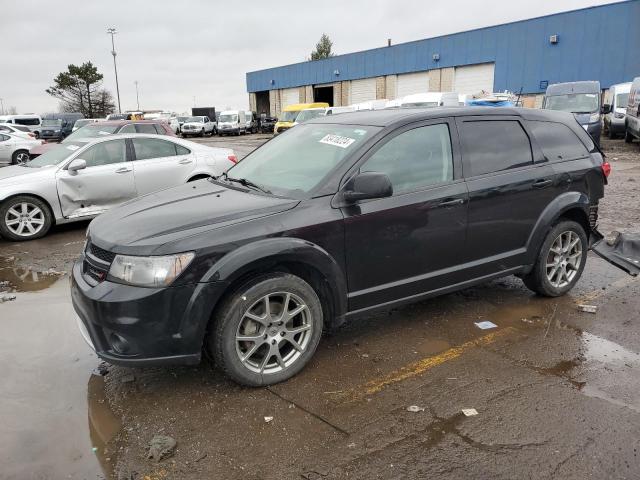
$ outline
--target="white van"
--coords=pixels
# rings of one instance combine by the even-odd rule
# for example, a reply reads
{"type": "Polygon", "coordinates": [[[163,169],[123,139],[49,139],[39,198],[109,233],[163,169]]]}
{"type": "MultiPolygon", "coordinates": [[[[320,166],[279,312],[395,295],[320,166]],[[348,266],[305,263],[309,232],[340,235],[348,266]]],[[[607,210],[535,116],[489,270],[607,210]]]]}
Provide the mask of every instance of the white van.
{"type": "Polygon", "coordinates": [[[455,92],[427,92],[416,94],[408,95],[402,98],[400,103],[402,107],[426,107],[426,108],[442,106],[459,106],[459,95],[455,92]]]}
{"type": "Polygon", "coordinates": [[[610,139],[614,139],[620,134],[625,134],[625,118],[629,95],[632,83],[629,82],[620,84],[612,85],[605,94],[603,104],[603,112],[604,116],[603,121],[604,131],[610,139]]]}
{"type": "Polygon", "coordinates": [[[625,141],[630,144],[634,138],[640,139],[640,77],[636,77],[633,81],[630,90],[627,107],[625,120],[626,124],[625,131],[625,141]]]}
{"type": "Polygon", "coordinates": [[[233,134],[238,135],[246,133],[246,115],[245,111],[237,110],[227,110],[225,111],[221,111],[218,119],[217,126],[218,133],[220,136],[233,134]]]}
{"type": "Polygon", "coordinates": [[[325,114],[326,116],[331,115],[337,115],[337,114],[353,112],[356,110],[353,106],[335,106],[333,107],[329,107],[325,109],[325,114]]]}
{"type": "Polygon", "coordinates": [[[26,114],[21,115],[6,115],[0,116],[0,123],[6,123],[18,125],[22,125],[27,127],[35,134],[37,139],[40,135],[40,129],[42,121],[40,115],[26,114]]]}
{"type": "Polygon", "coordinates": [[[354,111],[367,110],[377,110],[385,108],[388,101],[387,99],[381,99],[375,100],[367,101],[351,105],[354,109],[354,111]]]}

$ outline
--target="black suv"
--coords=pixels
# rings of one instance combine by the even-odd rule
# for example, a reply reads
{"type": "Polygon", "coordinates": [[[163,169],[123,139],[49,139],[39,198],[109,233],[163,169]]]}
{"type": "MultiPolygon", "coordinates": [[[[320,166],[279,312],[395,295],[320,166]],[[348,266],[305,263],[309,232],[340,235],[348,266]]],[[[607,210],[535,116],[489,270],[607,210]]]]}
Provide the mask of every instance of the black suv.
{"type": "Polygon", "coordinates": [[[266,385],[285,380],[304,367],[316,350],[322,331],[355,316],[457,290],[511,273],[520,276],[528,287],[541,295],[558,296],[572,289],[582,273],[590,244],[596,237],[597,202],[602,198],[609,167],[589,136],[571,114],[538,110],[476,107],[449,109],[402,109],[352,113],[318,119],[299,125],[265,144],[221,176],[147,195],[103,214],[90,224],[85,251],[73,268],[71,291],[81,330],[103,360],[122,365],[196,364],[205,350],[232,379],[249,386],[266,385]]]}

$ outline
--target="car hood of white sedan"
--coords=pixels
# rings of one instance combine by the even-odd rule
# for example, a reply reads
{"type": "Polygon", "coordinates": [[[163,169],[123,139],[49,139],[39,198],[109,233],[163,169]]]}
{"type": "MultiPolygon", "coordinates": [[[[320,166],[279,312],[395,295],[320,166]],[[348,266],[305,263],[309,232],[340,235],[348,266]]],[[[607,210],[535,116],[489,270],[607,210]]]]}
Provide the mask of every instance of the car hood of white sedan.
{"type": "Polygon", "coordinates": [[[8,185],[41,179],[54,177],[56,169],[52,166],[35,168],[14,165],[3,168],[0,168],[0,187],[8,185]]]}

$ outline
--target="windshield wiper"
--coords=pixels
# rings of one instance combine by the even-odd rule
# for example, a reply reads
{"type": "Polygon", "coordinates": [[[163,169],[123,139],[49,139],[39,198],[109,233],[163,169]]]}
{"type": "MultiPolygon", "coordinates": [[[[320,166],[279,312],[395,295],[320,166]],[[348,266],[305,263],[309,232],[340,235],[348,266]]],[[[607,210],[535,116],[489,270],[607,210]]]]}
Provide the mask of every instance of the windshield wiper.
{"type": "Polygon", "coordinates": [[[273,193],[269,190],[244,178],[236,178],[230,177],[225,172],[223,175],[225,179],[229,181],[238,183],[246,187],[252,188],[260,191],[267,194],[271,194],[273,193]]]}

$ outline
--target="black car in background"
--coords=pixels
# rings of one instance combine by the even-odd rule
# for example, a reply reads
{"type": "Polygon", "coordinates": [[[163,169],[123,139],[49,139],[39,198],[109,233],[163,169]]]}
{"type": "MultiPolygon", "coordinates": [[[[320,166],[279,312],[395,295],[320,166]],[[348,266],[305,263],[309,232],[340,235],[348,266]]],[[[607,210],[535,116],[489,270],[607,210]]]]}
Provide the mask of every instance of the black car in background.
{"type": "Polygon", "coordinates": [[[275,125],[277,122],[277,118],[268,116],[261,116],[259,119],[259,129],[260,133],[273,133],[275,125]]]}
{"type": "Polygon", "coordinates": [[[132,366],[199,363],[204,349],[227,375],[241,384],[256,386],[284,381],[302,369],[314,353],[324,330],[357,316],[457,290],[500,277],[517,274],[531,290],[545,296],[560,296],[572,289],[582,274],[592,240],[601,238],[595,229],[598,209],[610,169],[591,139],[571,114],[540,110],[472,107],[460,108],[384,110],[319,118],[297,126],[254,151],[222,176],[147,195],[101,215],[90,224],[85,250],[72,269],[71,294],[81,330],[101,358],[111,363],[132,366]]]}
{"type": "Polygon", "coordinates": [[[77,120],[85,117],[80,113],[52,113],[43,115],[41,125],[39,138],[46,141],[62,141],[69,135],[72,133],[73,126],[77,120]]]}

